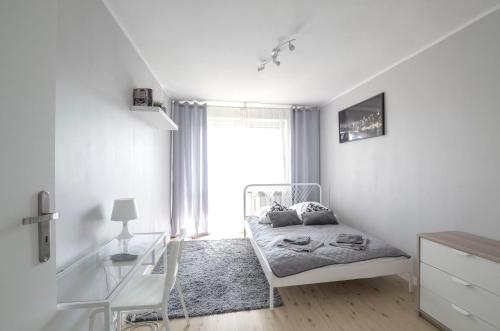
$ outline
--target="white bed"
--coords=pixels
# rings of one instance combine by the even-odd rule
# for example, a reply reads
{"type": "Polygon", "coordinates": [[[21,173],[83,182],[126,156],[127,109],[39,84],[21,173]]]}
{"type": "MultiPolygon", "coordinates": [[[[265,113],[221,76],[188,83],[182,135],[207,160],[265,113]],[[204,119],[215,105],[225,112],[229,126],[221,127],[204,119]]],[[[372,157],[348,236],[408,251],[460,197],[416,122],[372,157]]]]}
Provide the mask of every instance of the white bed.
{"type": "Polygon", "coordinates": [[[337,264],[325,266],[284,277],[277,277],[272,270],[263,251],[254,238],[251,227],[247,221],[247,217],[255,214],[260,207],[271,204],[273,200],[288,206],[295,203],[307,201],[317,201],[321,203],[322,190],[320,185],[315,183],[294,183],[290,184],[252,184],[245,187],[243,195],[244,201],[244,235],[249,238],[270,286],[270,309],[274,308],[273,292],[274,288],[318,283],[375,277],[398,274],[407,277],[409,284],[409,291],[412,291],[413,267],[412,258],[402,257],[387,257],[345,264],[337,264]]]}

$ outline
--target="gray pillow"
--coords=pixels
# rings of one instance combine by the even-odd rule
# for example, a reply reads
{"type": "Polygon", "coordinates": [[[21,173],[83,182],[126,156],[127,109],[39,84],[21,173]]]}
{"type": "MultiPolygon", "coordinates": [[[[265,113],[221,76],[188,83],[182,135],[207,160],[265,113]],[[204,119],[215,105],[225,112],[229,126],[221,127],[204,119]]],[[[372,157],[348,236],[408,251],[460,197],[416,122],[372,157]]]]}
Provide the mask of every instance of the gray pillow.
{"type": "Polygon", "coordinates": [[[320,210],[320,211],[316,211],[302,214],[303,224],[306,225],[317,225],[338,224],[338,222],[332,210],[320,210]]]}
{"type": "Polygon", "coordinates": [[[302,222],[298,216],[298,215],[295,210],[288,210],[286,211],[281,211],[271,212],[267,214],[267,216],[271,222],[273,228],[280,227],[295,225],[299,225],[303,223],[302,222]]]}

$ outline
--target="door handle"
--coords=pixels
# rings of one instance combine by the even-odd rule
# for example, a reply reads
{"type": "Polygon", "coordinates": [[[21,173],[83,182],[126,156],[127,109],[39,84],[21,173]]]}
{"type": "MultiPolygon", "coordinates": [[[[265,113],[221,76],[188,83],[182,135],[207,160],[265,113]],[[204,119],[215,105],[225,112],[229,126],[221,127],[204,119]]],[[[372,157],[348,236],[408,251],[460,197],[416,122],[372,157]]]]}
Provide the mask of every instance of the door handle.
{"type": "Polygon", "coordinates": [[[55,212],[56,213],[46,213],[39,216],[25,218],[24,217],[22,221],[23,225],[39,223],[49,221],[55,220],[59,219],[59,213],[55,212]]]}
{"type": "Polygon", "coordinates": [[[41,263],[49,261],[50,256],[50,245],[51,221],[59,219],[59,213],[55,212],[50,212],[50,193],[46,191],[40,191],[38,194],[38,216],[32,217],[22,218],[22,225],[38,224],[38,238],[39,256],[39,260],[41,263]]]}

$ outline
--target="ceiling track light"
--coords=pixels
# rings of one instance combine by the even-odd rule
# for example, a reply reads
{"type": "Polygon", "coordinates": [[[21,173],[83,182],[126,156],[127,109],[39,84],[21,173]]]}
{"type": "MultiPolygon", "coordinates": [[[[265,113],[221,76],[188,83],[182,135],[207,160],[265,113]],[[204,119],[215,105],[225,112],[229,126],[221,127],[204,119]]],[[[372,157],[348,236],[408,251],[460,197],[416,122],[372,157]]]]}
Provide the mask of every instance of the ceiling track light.
{"type": "Polygon", "coordinates": [[[257,68],[257,71],[263,71],[268,63],[273,62],[276,66],[280,66],[281,62],[278,59],[280,52],[287,49],[290,51],[294,51],[296,46],[292,43],[297,39],[290,39],[274,47],[271,53],[271,57],[263,60],[262,59],[260,64],[257,68]]]}

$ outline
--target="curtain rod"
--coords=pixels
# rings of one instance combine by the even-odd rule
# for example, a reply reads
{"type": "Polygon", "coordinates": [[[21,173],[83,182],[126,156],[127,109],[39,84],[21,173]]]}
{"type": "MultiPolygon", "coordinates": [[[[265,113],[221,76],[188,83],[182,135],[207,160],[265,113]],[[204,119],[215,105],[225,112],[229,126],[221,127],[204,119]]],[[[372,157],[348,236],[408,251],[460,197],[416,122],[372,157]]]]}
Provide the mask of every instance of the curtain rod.
{"type": "Polygon", "coordinates": [[[241,108],[265,108],[284,109],[288,109],[292,107],[292,105],[278,104],[253,103],[247,102],[235,102],[215,101],[211,101],[189,100],[172,100],[172,102],[187,103],[197,103],[206,104],[209,106],[230,107],[241,108]]]}

